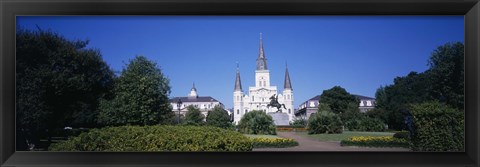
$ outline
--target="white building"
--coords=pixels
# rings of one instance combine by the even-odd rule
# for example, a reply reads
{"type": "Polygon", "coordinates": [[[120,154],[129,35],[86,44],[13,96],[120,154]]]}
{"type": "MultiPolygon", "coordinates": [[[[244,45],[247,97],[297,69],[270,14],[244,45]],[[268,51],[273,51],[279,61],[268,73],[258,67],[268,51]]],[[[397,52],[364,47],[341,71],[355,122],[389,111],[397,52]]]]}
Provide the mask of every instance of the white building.
{"type": "Polygon", "coordinates": [[[195,89],[195,84],[193,84],[193,86],[190,92],[187,97],[175,97],[169,100],[170,103],[175,114],[178,114],[180,108],[180,113],[181,115],[185,115],[187,111],[187,107],[191,105],[197,108],[199,108],[203,115],[206,117],[209,111],[214,110],[212,109],[216,106],[221,106],[219,107],[224,108],[223,104],[217,100],[209,96],[198,96],[197,91],[196,87],[195,89]],[[179,101],[181,101],[181,105],[179,109],[177,105],[179,101]]]}
{"type": "Polygon", "coordinates": [[[282,108],[282,113],[286,113],[289,117],[289,121],[292,121],[294,117],[293,99],[293,92],[288,71],[286,67],[284,85],[284,89],[281,94],[277,91],[277,87],[270,84],[270,72],[267,67],[267,61],[263,46],[262,35],[260,32],[260,40],[259,53],[258,57],[256,61],[255,80],[255,86],[249,87],[248,92],[244,93],[242,88],[239,70],[237,65],[236,79],[235,84],[233,95],[233,100],[234,104],[233,111],[234,123],[237,124],[245,113],[254,110],[261,110],[267,112],[276,112],[278,108],[271,107],[267,107],[271,100],[270,99],[273,95],[277,96],[279,104],[284,104],[286,109],[282,108]]]}

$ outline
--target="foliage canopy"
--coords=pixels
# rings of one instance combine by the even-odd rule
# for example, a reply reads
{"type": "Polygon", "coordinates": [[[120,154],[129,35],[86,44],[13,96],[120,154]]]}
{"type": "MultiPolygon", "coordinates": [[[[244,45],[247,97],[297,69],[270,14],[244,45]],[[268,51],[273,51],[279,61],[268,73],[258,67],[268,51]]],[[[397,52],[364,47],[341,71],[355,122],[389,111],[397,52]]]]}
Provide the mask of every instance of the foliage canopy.
{"type": "Polygon", "coordinates": [[[103,61],[99,49],[94,49],[86,48],[88,41],[80,40],[70,40],[54,32],[41,30],[34,31],[18,28],[16,34],[16,99],[17,105],[16,120],[18,132],[17,141],[17,150],[25,150],[25,146],[19,146],[26,141],[18,141],[25,137],[29,144],[34,144],[38,145],[39,138],[50,137],[50,132],[67,126],[80,127],[93,127],[97,126],[96,121],[100,99],[106,97],[110,96],[115,76],[105,61],[103,61]]]}
{"type": "Polygon", "coordinates": [[[117,80],[114,89],[114,97],[111,99],[105,99],[101,101],[100,109],[99,122],[105,125],[111,125],[115,126],[120,125],[143,125],[166,124],[172,123],[174,115],[168,100],[168,96],[170,93],[169,79],[164,76],[160,69],[156,67],[156,63],[152,62],[143,56],[138,56],[131,60],[120,76],[117,80]]]}

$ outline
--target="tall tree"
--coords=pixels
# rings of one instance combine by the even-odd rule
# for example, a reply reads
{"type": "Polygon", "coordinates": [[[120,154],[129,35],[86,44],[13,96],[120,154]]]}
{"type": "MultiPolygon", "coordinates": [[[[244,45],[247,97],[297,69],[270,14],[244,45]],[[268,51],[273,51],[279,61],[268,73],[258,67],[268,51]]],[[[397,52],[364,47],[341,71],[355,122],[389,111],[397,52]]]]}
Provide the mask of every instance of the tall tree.
{"type": "Polygon", "coordinates": [[[191,125],[203,125],[204,123],[205,116],[201,113],[200,109],[197,108],[191,105],[187,107],[187,114],[186,112],[185,117],[184,124],[191,125]]]}
{"type": "Polygon", "coordinates": [[[219,106],[215,106],[213,110],[209,112],[206,118],[206,121],[207,125],[219,127],[224,128],[228,128],[232,126],[231,122],[230,117],[226,111],[222,108],[219,106]]]}
{"type": "Polygon", "coordinates": [[[421,73],[411,72],[406,76],[396,77],[393,84],[377,89],[376,96],[377,108],[385,110],[387,114],[387,122],[390,128],[399,130],[400,129],[405,129],[404,116],[408,115],[409,107],[410,104],[417,104],[432,101],[438,101],[459,109],[463,111],[464,105],[464,45],[459,42],[454,43],[448,43],[435,49],[428,61],[429,69],[421,73]]]}
{"type": "Polygon", "coordinates": [[[326,90],[324,90],[320,97],[319,103],[327,104],[331,111],[338,114],[339,113],[346,112],[350,103],[355,103],[356,106],[359,102],[354,96],[349,93],[343,88],[339,86],[334,86],[333,88],[326,90]]]}
{"type": "Polygon", "coordinates": [[[105,99],[101,101],[100,109],[99,122],[104,125],[142,125],[165,124],[171,123],[172,118],[174,114],[168,100],[168,96],[170,93],[169,79],[164,76],[164,75],[155,63],[142,56],[136,56],[127,66],[122,72],[115,85],[114,90],[115,96],[111,99],[105,99]]]}
{"type": "Polygon", "coordinates": [[[463,110],[464,108],[464,47],[463,43],[456,42],[454,43],[448,43],[442,46],[439,46],[432,54],[428,62],[430,68],[428,72],[433,84],[432,83],[431,95],[436,99],[458,109],[463,110]]]}
{"type": "Polygon", "coordinates": [[[424,73],[418,73],[411,71],[407,76],[399,77],[394,78],[394,84],[379,88],[376,93],[377,106],[375,107],[378,109],[382,109],[386,111],[386,122],[391,129],[396,129],[398,130],[405,129],[404,118],[408,113],[408,106],[413,103],[418,103],[432,99],[429,95],[430,85],[431,87],[431,82],[429,79],[428,74],[424,73]]]}
{"type": "MultiPolygon", "coordinates": [[[[17,123],[18,135],[23,135],[30,144],[37,144],[40,137],[49,137],[51,132],[58,128],[62,128],[66,126],[83,127],[95,127],[98,112],[99,99],[108,96],[113,86],[114,75],[107,64],[103,61],[99,50],[86,48],[88,41],[76,40],[70,40],[54,32],[41,30],[34,31],[18,28],[16,35],[16,79],[17,123]]],[[[24,147],[16,147],[20,150],[24,150],[24,147]]],[[[17,143],[25,143],[22,141],[17,141],[17,143]]],[[[17,139],[24,138],[17,136],[17,139]]]]}

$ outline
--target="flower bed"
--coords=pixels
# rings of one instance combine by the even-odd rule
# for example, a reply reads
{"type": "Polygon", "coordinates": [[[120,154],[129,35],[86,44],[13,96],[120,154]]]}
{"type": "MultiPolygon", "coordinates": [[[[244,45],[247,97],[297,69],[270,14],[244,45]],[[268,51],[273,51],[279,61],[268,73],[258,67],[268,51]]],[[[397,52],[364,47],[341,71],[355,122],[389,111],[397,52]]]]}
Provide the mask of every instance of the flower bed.
{"type": "Polygon", "coordinates": [[[280,148],[297,146],[298,144],[299,143],[292,139],[282,138],[268,138],[260,137],[256,137],[254,138],[250,138],[253,143],[253,147],[256,148],[260,148],[271,147],[280,148]]]}
{"type": "Polygon", "coordinates": [[[376,137],[370,136],[355,136],[346,140],[342,140],[340,144],[342,145],[340,146],[353,146],[374,147],[401,147],[408,148],[409,144],[408,140],[404,139],[395,138],[392,136],[380,136],[376,137]]]}
{"type": "Polygon", "coordinates": [[[302,132],[306,131],[306,128],[302,127],[277,127],[276,129],[277,131],[290,132],[302,132]]]}

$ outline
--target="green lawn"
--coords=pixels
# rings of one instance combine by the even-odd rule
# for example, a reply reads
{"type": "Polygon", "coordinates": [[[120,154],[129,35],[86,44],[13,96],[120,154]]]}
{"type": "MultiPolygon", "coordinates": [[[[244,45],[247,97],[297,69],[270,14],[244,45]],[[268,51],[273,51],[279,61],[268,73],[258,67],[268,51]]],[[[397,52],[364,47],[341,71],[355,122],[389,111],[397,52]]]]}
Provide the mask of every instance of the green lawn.
{"type": "Polygon", "coordinates": [[[281,137],[274,135],[259,135],[247,134],[243,134],[246,136],[252,138],[281,138],[281,137]]]}
{"type": "Polygon", "coordinates": [[[393,136],[394,133],[390,132],[365,132],[349,131],[345,131],[341,134],[318,134],[308,135],[308,133],[306,132],[297,132],[298,134],[322,141],[340,141],[355,136],[393,136]]]}

